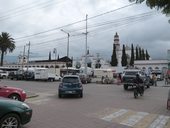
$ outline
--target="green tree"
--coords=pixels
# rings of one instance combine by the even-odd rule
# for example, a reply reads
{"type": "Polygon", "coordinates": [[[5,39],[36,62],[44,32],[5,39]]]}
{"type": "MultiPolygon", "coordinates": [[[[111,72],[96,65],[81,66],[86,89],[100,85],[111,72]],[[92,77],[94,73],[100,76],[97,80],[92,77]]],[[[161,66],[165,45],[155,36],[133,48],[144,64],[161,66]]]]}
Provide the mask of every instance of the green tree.
{"type": "Polygon", "coordinates": [[[122,66],[127,66],[127,57],[125,49],[125,45],[123,45],[122,54],[122,61],[121,62],[122,66]]]}
{"type": "Polygon", "coordinates": [[[139,49],[139,60],[142,60],[142,54],[140,46],[139,49]]]}
{"type": "Polygon", "coordinates": [[[146,60],[149,60],[150,57],[147,50],[146,51],[146,60]]]}
{"type": "Polygon", "coordinates": [[[0,36],[0,45],[1,57],[1,61],[0,65],[3,66],[3,63],[4,55],[8,53],[6,52],[13,52],[13,51],[15,48],[15,42],[13,38],[9,35],[10,34],[6,32],[2,32],[0,36]]]}
{"type": "Polygon", "coordinates": [[[134,64],[134,48],[132,43],[131,48],[131,54],[130,65],[133,66],[134,64]]]}
{"type": "Polygon", "coordinates": [[[145,53],[143,48],[142,51],[142,60],[145,60],[145,53]]]}
{"type": "Polygon", "coordinates": [[[136,60],[139,60],[139,56],[138,47],[136,45],[136,60]]]}
{"type": "Polygon", "coordinates": [[[113,48],[113,54],[112,55],[110,64],[113,66],[117,66],[118,62],[117,60],[116,49],[116,45],[114,43],[113,48]]]}
{"type": "MultiPolygon", "coordinates": [[[[132,2],[136,1],[136,3],[141,3],[145,1],[146,1],[146,5],[150,7],[152,10],[152,8],[156,8],[157,10],[161,10],[163,14],[166,14],[168,16],[170,13],[170,0],[130,0],[128,1],[132,2]]],[[[170,20],[169,21],[170,23],[170,20]]]]}
{"type": "Polygon", "coordinates": [[[49,62],[51,59],[51,50],[49,53],[49,62]]]}

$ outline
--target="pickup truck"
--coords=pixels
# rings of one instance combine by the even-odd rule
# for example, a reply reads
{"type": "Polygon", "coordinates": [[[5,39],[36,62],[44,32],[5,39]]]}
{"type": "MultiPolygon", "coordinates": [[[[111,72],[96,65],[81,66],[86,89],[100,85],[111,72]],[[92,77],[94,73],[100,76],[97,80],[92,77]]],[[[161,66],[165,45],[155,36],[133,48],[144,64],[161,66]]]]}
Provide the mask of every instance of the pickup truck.
{"type": "Polygon", "coordinates": [[[150,83],[148,78],[144,72],[140,70],[134,69],[135,70],[130,69],[132,70],[125,70],[122,76],[122,80],[124,85],[124,89],[127,90],[130,85],[133,89],[134,84],[133,81],[136,76],[136,74],[140,74],[138,75],[143,79],[145,87],[146,85],[148,89],[150,87],[150,83]]]}

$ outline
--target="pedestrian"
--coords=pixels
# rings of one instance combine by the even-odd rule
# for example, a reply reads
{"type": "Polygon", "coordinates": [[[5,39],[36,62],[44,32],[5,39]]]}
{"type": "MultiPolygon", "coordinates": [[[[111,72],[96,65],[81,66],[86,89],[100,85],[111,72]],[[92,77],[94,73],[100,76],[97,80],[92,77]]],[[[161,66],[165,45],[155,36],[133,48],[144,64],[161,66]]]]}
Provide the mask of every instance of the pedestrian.
{"type": "Polygon", "coordinates": [[[168,74],[166,74],[165,77],[165,85],[169,84],[168,83],[168,74]]]}
{"type": "Polygon", "coordinates": [[[152,77],[153,81],[155,86],[157,86],[157,78],[156,74],[153,74],[152,77]]]}

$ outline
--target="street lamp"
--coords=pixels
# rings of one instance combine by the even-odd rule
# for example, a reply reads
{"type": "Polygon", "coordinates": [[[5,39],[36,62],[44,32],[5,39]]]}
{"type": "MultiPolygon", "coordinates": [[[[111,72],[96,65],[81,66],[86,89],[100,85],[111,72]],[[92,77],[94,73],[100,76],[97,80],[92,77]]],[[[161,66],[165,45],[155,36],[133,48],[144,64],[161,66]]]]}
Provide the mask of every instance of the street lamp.
{"type": "MultiPolygon", "coordinates": [[[[61,29],[62,32],[66,33],[68,37],[67,48],[67,58],[69,58],[69,39],[70,35],[69,32],[64,31],[66,30],[61,29]]],[[[66,62],[67,70],[67,75],[68,73],[68,62],[66,62]]]]}
{"type": "Polygon", "coordinates": [[[55,75],[56,73],[56,61],[57,49],[55,48],[54,47],[53,52],[55,55],[55,75]]]}

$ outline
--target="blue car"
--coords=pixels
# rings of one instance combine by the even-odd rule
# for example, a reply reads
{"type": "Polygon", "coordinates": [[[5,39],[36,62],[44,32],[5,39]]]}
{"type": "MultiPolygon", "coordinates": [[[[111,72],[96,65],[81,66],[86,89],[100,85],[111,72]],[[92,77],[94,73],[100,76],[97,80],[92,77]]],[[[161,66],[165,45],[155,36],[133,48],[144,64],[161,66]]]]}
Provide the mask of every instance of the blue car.
{"type": "Polygon", "coordinates": [[[78,75],[65,75],[62,80],[59,86],[58,91],[58,97],[61,98],[66,95],[76,95],[80,97],[81,99],[83,96],[83,87],[80,79],[78,75]]]}

